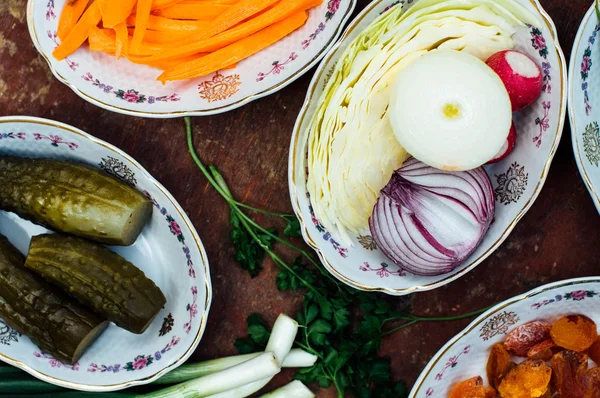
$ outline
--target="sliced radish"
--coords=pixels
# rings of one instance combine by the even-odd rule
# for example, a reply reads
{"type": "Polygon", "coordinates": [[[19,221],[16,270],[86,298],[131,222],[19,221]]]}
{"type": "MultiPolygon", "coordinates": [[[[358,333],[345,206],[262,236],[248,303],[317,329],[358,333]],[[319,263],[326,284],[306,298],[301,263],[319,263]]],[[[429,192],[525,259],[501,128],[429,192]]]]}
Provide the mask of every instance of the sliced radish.
{"type": "Polygon", "coordinates": [[[538,65],[527,55],[517,51],[510,50],[497,53],[491,56],[486,62],[500,77],[506,87],[510,97],[513,111],[519,111],[534,103],[541,94],[543,85],[543,80],[542,73],[538,65]]]}
{"type": "Polygon", "coordinates": [[[398,76],[392,91],[389,114],[394,133],[399,142],[412,156],[428,165],[439,169],[458,171],[474,169],[484,164],[498,153],[505,143],[512,121],[511,103],[506,90],[498,75],[479,59],[466,53],[448,50],[439,50],[429,52],[407,66],[398,76]]]}
{"type": "Polygon", "coordinates": [[[506,158],[513,150],[516,144],[517,133],[515,125],[513,123],[510,130],[509,135],[503,147],[494,158],[486,164],[491,164],[496,163],[506,158]]]}

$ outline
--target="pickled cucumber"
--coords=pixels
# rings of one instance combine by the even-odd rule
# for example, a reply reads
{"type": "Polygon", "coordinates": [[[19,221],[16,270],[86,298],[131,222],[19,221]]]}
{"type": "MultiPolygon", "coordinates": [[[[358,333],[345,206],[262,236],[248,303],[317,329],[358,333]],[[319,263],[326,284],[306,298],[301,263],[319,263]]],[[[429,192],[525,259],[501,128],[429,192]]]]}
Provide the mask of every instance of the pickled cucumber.
{"type": "Polygon", "coordinates": [[[91,312],[23,266],[25,259],[21,254],[4,236],[0,235],[0,316],[9,325],[21,333],[27,335],[41,350],[50,354],[62,362],[72,364],[78,361],[85,351],[104,330],[110,324],[105,319],[91,312]]]}
{"type": "Polygon", "coordinates": [[[61,288],[66,292],[119,326],[133,333],[143,333],[166,302],[166,298],[157,286],[137,267],[104,246],[75,237],[58,234],[47,234],[33,237],[25,266],[41,276],[49,282],[61,288]]]}
{"type": "Polygon", "coordinates": [[[22,217],[60,232],[71,234],[99,242],[114,245],[129,245],[133,244],[152,214],[152,204],[142,193],[102,171],[85,165],[70,162],[47,159],[34,159],[0,156],[0,209],[16,213],[22,217]]]}

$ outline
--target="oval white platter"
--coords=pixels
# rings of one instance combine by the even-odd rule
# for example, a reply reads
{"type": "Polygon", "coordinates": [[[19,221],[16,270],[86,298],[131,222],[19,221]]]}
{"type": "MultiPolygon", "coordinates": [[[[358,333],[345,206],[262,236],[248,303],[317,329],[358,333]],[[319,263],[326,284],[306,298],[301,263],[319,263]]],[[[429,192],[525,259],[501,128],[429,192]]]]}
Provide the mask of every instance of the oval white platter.
{"type": "Polygon", "coordinates": [[[516,149],[504,160],[486,168],[495,189],[496,207],[495,220],[477,251],[460,266],[448,274],[432,277],[417,276],[404,271],[394,264],[379,250],[368,231],[353,235],[353,246],[344,245],[339,238],[326,231],[313,212],[306,186],[307,127],[311,120],[330,72],[346,46],[371,22],[388,8],[400,2],[392,0],[378,0],[373,2],[351,22],[340,42],[327,54],[312,81],[303,107],[295,125],[291,143],[289,162],[289,180],[291,200],[295,211],[301,222],[305,241],[315,249],[325,266],[336,278],[360,290],[384,292],[391,295],[402,295],[434,289],[449,283],[464,275],[486,259],[500,246],[534,202],[542,188],[561,137],[566,115],[566,79],[567,69],[563,53],[558,42],[556,29],[553,22],[537,0],[516,0],[521,4],[540,17],[545,25],[539,29],[533,27],[519,28],[514,37],[517,44],[516,48],[532,57],[542,69],[544,80],[543,93],[534,105],[521,112],[515,114],[514,120],[518,133],[516,149]]]}
{"type": "Polygon", "coordinates": [[[597,310],[600,299],[600,277],[590,277],[563,281],[542,286],[522,295],[517,296],[497,305],[478,318],[465,329],[439,350],[422,372],[408,398],[446,397],[456,384],[471,377],[482,376],[486,386],[489,386],[486,374],[486,365],[492,345],[503,342],[510,331],[517,326],[536,320],[544,320],[551,323],[563,316],[574,314],[586,315],[600,325],[600,315],[597,310]]]}
{"type": "MultiPolygon", "coordinates": [[[[208,259],[200,238],[184,211],[168,191],[133,159],[121,150],[73,127],[50,120],[24,117],[0,117],[0,155],[69,160],[88,164],[104,170],[143,192],[154,204],[152,218],[133,246],[111,248],[137,266],[158,285],[167,298],[166,304],[146,331],[139,336],[111,324],[75,365],[64,365],[43,352],[27,338],[0,321],[0,360],[20,368],[44,381],[69,388],[87,391],[113,391],[136,385],[147,384],[185,362],[198,345],[205,329],[212,296],[208,259]]],[[[0,211],[0,233],[5,236],[25,255],[32,236],[45,233],[47,229],[20,218],[14,214],[0,211]]]]}
{"type": "Polygon", "coordinates": [[[597,209],[600,213],[600,130],[598,124],[600,120],[600,71],[597,67],[600,63],[600,42],[598,38],[600,30],[600,22],[593,4],[582,21],[573,46],[569,69],[569,114],[572,134],[571,136],[574,153],[579,170],[597,209]]]}
{"type": "Polygon", "coordinates": [[[235,69],[220,71],[201,78],[163,84],[156,79],[160,73],[159,69],[132,63],[125,59],[118,60],[106,54],[89,51],[86,44],[65,60],[58,62],[51,54],[60,41],[56,34],[60,12],[68,0],[28,0],[27,19],[31,37],[37,49],[48,64],[55,77],[70,87],[77,95],[90,102],[105,109],[134,116],[161,118],[218,114],[237,108],[249,102],[276,92],[300,77],[318,62],[335,43],[355,6],[357,0],[326,0],[309,11],[309,17],[305,25],[271,46],[238,63],[235,69]]]}

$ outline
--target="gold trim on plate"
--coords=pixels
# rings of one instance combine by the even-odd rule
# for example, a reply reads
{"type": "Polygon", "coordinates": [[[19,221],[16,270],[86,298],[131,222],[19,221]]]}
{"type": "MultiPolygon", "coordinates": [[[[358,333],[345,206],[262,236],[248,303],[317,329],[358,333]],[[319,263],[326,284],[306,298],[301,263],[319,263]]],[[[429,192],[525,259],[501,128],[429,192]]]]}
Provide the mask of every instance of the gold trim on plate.
{"type": "Polygon", "coordinates": [[[328,52],[314,76],[299,116],[294,127],[290,151],[289,166],[289,176],[290,194],[293,208],[301,223],[304,240],[315,250],[319,258],[330,273],[343,282],[359,290],[382,292],[393,295],[402,295],[435,289],[456,280],[469,272],[486,259],[509,235],[537,198],[548,174],[553,159],[561,139],[566,116],[567,100],[567,92],[566,88],[567,76],[566,63],[564,54],[557,39],[557,33],[553,21],[537,0],[529,0],[543,18],[554,44],[560,69],[561,81],[561,100],[555,139],[540,178],[531,196],[522,209],[501,235],[488,250],[466,267],[458,272],[436,282],[404,289],[368,286],[351,279],[337,271],[325,257],[314,240],[309,236],[308,229],[301,213],[299,199],[296,186],[305,182],[297,182],[296,163],[297,154],[302,126],[318,84],[325,71],[325,66],[329,63],[336,52],[356,27],[372,9],[381,4],[385,0],[378,0],[373,2],[358,15],[350,24],[336,45],[328,52]]]}
{"type": "Polygon", "coordinates": [[[349,0],[348,8],[342,18],[334,33],[329,40],[317,54],[307,63],[303,67],[283,81],[267,89],[255,94],[250,95],[236,102],[231,104],[205,110],[194,110],[170,112],[146,112],[127,109],[105,103],[85,93],[58,72],[54,66],[51,56],[46,54],[41,46],[34,22],[34,9],[36,2],[41,3],[48,0],[28,0],[27,13],[27,19],[30,35],[35,47],[48,64],[51,71],[57,79],[70,88],[79,96],[85,100],[95,105],[108,110],[126,115],[153,118],[171,118],[189,116],[205,116],[219,114],[235,109],[260,98],[267,96],[276,92],[295,81],[319,62],[319,61],[329,50],[336,42],[345,24],[351,15],[356,5],[356,0],[349,0]]]}
{"type": "Polygon", "coordinates": [[[54,127],[75,134],[117,154],[128,161],[133,167],[137,168],[138,173],[145,176],[168,199],[184,221],[190,231],[202,258],[205,275],[206,298],[200,326],[198,332],[188,350],[179,358],[170,365],[150,376],[140,379],[108,385],[94,385],[70,382],[56,377],[45,374],[19,361],[0,353],[0,360],[9,363],[46,382],[68,388],[90,392],[104,392],[120,390],[129,387],[147,384],[157,379],[171,370],[184,363],[195,350],[199,343],[205,330],[212,298],[212,290],[208,258],[197,232],[183,210],[170,193],[133,158],[120,149],[76,128],[63,123],[41,118],[16,116],[10,117],[0,117],[0,124],[13,123],[29,123],[54,127]]]}

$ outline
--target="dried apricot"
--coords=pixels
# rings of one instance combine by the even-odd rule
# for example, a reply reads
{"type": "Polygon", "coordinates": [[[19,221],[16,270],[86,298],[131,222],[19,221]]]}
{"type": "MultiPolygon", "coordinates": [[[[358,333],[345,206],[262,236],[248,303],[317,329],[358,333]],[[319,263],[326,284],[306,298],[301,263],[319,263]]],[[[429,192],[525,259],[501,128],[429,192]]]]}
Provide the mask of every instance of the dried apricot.
{"type": "Polygon", "coordinates": [[[553,381],[556,391],[560,394],[561,398],[581,398],[585,396],[585,388],[582,383],[581,378],[586,373],[588,364],[588,358],[585,354],[567,350],[559,353],[553,356],[551,363],[553,374],[553,381]]]}
{"type": "Polygon", "coordinates": [[[533,346],[528,352],[527,357],[530,359],[540,359],[546,361],[550,360],[553,355],[552,349],[555,345],[552,339],[548,339],[533,346]]]}
{"type": "Polygon", "coordinates": [[[549,323],[542,321],[533,321],[519,326],[511,331],[508,335],[504,344],[509,353],[516,356],[523,357],[527,357],[528,351],[537,344],[549,338],[551,325],[549,323]]]}
{"type": "Polygon", "coordinates": [[[597,338],[595,342],[590,347],[587,351],[588,356],[598,365],[600,366],[600,338],[597,338]]]}
{"type": "Polygon", "coordinates": [[[496,398],[496,392],[493,388],[484,387],[482,378],[478,376],[464,381],[456,385],[451,392],[447,398],[496,398]]]}
{"type": "Polygon", "coordinates": [[[581,315],[571,315],[558,319],[552,326],[550,333],[553,340],[557,345],[572,351],[582,352],[588,349],[598,338],[597,327],[595,323],[588,317],[581,315]]]}
{"type": "Polygon", "coordinates": [[[527,360],[513,369],[505,376],[500,385],[498,391],[502,398],[524,398],[541,397],[546,393],[549,388],[552,372],[543,360],[527,360]]]}
{"type": "Polygon", "coordinates": [[[600,366],[595,368],[591,369],[586,372],[585,376],[582,377],[582,383],[586,389],[586,393],[585,398],[600,398],[600,366]]]}
{"type": "Polygon", "coordinates": [[[493,388],[497,388],[504,377],[512,367],[510,355],[503,344],[497,343],[492,346],[486,367],[488,379],[490,384],[493,388]]]}

